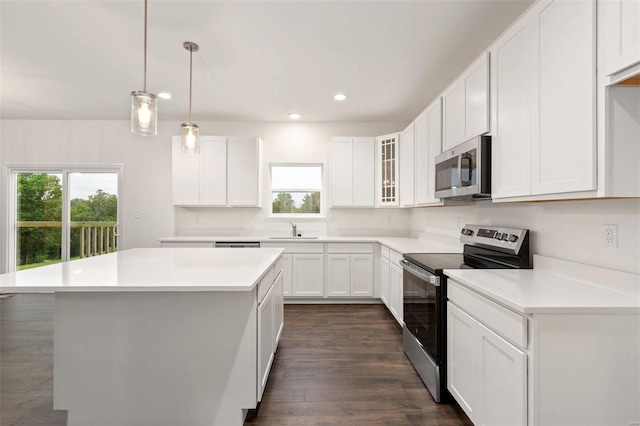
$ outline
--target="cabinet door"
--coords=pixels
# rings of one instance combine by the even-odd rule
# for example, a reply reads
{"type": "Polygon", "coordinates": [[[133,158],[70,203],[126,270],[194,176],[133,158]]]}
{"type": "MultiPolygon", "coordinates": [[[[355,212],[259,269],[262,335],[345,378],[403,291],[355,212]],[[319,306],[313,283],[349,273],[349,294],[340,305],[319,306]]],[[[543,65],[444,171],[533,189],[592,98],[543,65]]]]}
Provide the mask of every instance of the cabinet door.
{"type": "Polygon", "coordinates": [[[400,205],[404,207],[409,207],[415,205],[414,180],[414,150],[415,134],[414,123],[411,123],[402,133],[400,139],[400,177],[399,181],[400,199],[400,205]]]}
{"type": "Polygon", "coordinates": [[[351,274],[350,293],[351,296],[358,296],[362,297],[367,296],[373,296],[373,254],[354,254],[350,256],[350,270],[351,274]]]}
{"type": "Polygon", "coordinates": [[[346,254],[327,254],[327,295],[343,297],[349,296],[350,276],[350,256],[346,254]]]}
{"type": "Polygon", "coordinates": [[[492,76],[492,165],[492,198],[499,198],[531,195],[531,150],[533,137],[532,128],[533,101],[532,84],[534,77],[532,71],[535,64],[533,44],[533,29],[530,18],[526,16],[518,21],[503,35],[495,42],[490,51],[492,62],[491,72],[492,76]]]}
{"type": "Polygon", "coordinates": [[[464,136],[462,141],[465,141],[488,132],[489,130],[489,57],[487,52],[469,68],[463,79],[464,83],[464,106],[465,110],[464,117],[464,136]]]}
{"type": "Polygon", "coordinates": [[[608,76],[640,62],[640,2],[636,0],[608,0],[598,2],[599,15],[598,28],[598,39],[602,38],[602,44],[604,48],[604,75],[608,76]]]}
{"type": "Polygon", "coordinates": [[[428,192],[426,200],[427,204],[441,203],[440,199],[435,197],[435,172],[436,168],[435,163],[435,157],[442,152],[442,107],[441,98],[439,98],[427,109],[428,123],[428,192]]]}
{"type": "Polygon", "coordinates": [[[388,309],[391,309],[390,304],[390,268],[389,259],[382,257],[381,260],[380,276],[381,294],[381,299],[388,309]]]}
{"type": "Polygon", "coordinates": [[[374,207],[375,203],[375,138],[354,138],[353,143],[353,205],[360,207],[374,207]]]}
{"type": "Polygon", "coordinates": [[[479,393],[482,397],[482,405],[479,411],[482,421],[478,424],[489,425],[511,425],[515,426],[527,424],[527,371],[526,354],[510,344],[489,329],[478,323],[477,326],[479,347],[476,352],[478,355],[479,393]]]}
{"type": "Polygon", "coordinates": [[[260,141],[256,138],[229,138],[227,147],[228,151],[228,197],[230,206],[260,206],[259,194],[260,190],[259,183],[261,176],[260,141]]]}
{"type": "Polygon", "coordinates": [[[394,263],[390,263],[390,310],[400,324],[403,325],[402,284],[402,269],[394,263]]]}
{"type": "Polygon", "coordinates": [[[464,85],[459,81],[449,88],[442,96],[443,104],[443,143],[442,150],[445,151],[463,142],[464,116],[465,109],[464,106],[464,85]]]}
{"type": "Polygon", "coordinates": [[[172,139],[172,196],[174,205],[181,205],[192,206],[199,205],[200,200],[199,196],[200,190],[200,156],[197,154],[186,154],[181,151],[181,138],[175,135],[172,139]]]}
{"type": "Polygon", "coordinates": [[[398,168],[399,150],[399,134],[390,134],[375,138],[379,154],[378,162],[379,173],[377,173],[378,179],[376,186],[378,192],[376,204],[382,206],[397,206],[399,203],[399,196],[397,184],[399,180],[398,168]]]}
{"type": "Polygon", "coordinates": [[[261,401],[262,395],[264,391],[274,356],[274,342],[273,338],[274,334],[274,287],[273,284],[265,297],[258,307],[258,401],[261,401]]]}
{"type": "Polygon", "coordinates": [[[447,388],[474,424],[481,424],[479,415],[478,402],[479,395],[477,393],[478,386],[477,363],[477,321],[449,302],[447,306],[447,388]]]}
{"type": "Polygon", "coordinates": [[[429,148],[429,129],[428,110],[425,110],[414,122],[414,143],[415,165],[414,175],[415,197],[415,205],[422,205],[427,204],[429,199],[429,186],[430,174],[435,172],[429,167],[430,163],[429,148]]]}
{"type": "Polygon", "coordinates": [[[324,254],[297,254],[293,256],[293,296],[300,296],[315,297],[324,295],[324,254]]]}
{"type": "Polygon", "coordinates": [[[293,266],[292,255],[288,254],[282,254],[281,261],[283,273],[283,296],[292,296],[293,292],[292,287],[293,279],[293,266]]]}
{"type": "Polygon", "coordinates": [[[212,137],[202,136],[200,143],[200,205],[215,206],[223,206],[227,204],[227,159],[226,138],[220,137],[212,137]]]}
{"type": "Polygon", "coordinates": [[[281,270],[274,283],[274,336],[273,351],[275,352],[277,349],[284,325],[284,305],[283,282],[283,278],[284,270],[281,270]]]}
{"type": "Polygon", "coordinates": [[[353,205],[353,143],[351,138],[331,138],[330,156],[330,166],[331,206],[349,206],[353,205]]]}
{"type": "Polygon", "coordinates": [[[534,112],[538,114],[537,125],[534,129],[534,148],[532,152],[532,194],[547,194],[591,190],[595,189],[595,19],[595,2],[571,2],[556,0],[542,3],[534,15],[537,32],[535,52],[539,52],[537,68],[538,74],[538,94],[534,112]]]}

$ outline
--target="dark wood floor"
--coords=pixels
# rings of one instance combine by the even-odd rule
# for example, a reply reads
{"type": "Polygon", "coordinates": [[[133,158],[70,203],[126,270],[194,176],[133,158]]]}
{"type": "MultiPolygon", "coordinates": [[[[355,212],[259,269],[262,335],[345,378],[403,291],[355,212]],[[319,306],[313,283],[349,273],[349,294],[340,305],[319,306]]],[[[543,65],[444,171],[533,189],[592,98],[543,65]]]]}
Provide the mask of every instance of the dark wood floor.
{"type": "MultiPolygon", "coordinates": [[[[435,403],[402,351],[401,335],[393,320],[381,305],[285,305],[285,328],[262,402],[258,410],[249,416],[246,424],[265,425],[325,425],[329,424],[368,425],[472,425],[458,407],[435,403]]],[[[66,425],[66,412],[53,410],[53,297],[49,295],[21,295],[0,300],[0,426],[66,425]]]]}
{"type": "Polygon", "coordinates": [[[382,305],[285,305],[285,328],[262,402],[256,414],[247,419],[247,424],[272,425],[326,425],[330,424],[367,425],[472,425],[458,406],[436,404],[403,352],[401,334],[395,323],[382,305]]]}

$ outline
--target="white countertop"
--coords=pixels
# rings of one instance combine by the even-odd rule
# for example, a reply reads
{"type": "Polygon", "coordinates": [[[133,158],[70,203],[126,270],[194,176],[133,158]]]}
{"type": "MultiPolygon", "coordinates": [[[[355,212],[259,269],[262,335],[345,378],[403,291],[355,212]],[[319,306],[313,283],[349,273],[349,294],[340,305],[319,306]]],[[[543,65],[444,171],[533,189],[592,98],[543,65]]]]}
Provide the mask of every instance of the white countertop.
{"type": "Polygon", "coordinates": [[[160,292],[185,291],[251,291],[262,277],[281,255],[284,250],[276,248],[253,249],[159,248],[138,248],[105,255],[82,259],[6,274],[0,275],[0,291],[10,293],[47,292],[160,292]]]}
{"type": "Polygon", "coordinates": [[[210,242],[243,242],[254,241],[268,243],[290,243],[294,242],[305,243],[379,243],[401,253],[462,253],[462,244],[458,242],[446,243],[443,240],[433,241],[426,239],[395,237],[371,236],[323,236],[316,238],[270,238],[266,236],[174,236],[159,239],[160,242],[182,242],[186,243],[193,242],[197,243],[210,242]]]}
{"type": "Polygon", "coordinates": [[[525,270],[481,270],[475,269],[453,270],[444,270],[446,275],[463,285],[505,306],[523,314],[550,313],[640,313],[640,276],[633,274],[553,259],[535,255],[534,269],[539,262],[541,269],[525,270]]]}

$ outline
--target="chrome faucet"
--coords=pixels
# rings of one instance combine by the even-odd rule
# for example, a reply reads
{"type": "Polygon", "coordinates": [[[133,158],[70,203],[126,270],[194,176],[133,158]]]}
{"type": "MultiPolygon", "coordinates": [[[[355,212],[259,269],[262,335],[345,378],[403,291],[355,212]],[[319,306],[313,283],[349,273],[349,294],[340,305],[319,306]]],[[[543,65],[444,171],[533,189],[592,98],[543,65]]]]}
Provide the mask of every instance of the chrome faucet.
{"type": "Polygon", "coordinates": [[[297,225],[291,222],[290,223],[292,226],[292,235],[293,237],[297,237],[297,225]]]}

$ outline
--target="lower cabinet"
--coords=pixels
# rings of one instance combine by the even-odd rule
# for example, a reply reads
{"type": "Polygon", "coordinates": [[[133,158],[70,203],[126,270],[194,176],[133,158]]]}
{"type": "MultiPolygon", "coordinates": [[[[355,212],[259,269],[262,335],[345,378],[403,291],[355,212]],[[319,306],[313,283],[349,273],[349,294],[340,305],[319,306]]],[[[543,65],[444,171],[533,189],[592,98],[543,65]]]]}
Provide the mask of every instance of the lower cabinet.
{"type": "MultiPolygon", "coordinates": [[[[496,321],[495,325],[498,330],[507,325],[508,330],[517,330],[520,321],[513,321],[503,316],[505,309],[488,300],[478,302],[481,296],[469,297],[467,292],[462,291],[460,302],[465,311],[450,301],[447,305],[447,388],[475,425],[507,425],[514,426],[527,424],[527,353],[509,342],[479,321],[476,316],[485,321],[496,321]]],[[[458,285],[450,282],[449,290],[453,288],[458,285]]]]}
{"type": "Polygon", "coordinates": [[[279,269],[281,262],[279,259],[274,271],[267,274],[259,284],[258,297],[258,313],[257,317],[258,327],[258,366],[257,391],[258,401],[261,401],[283,328],[284,322],[283,274],[283,270],[279,269]],[[259,296],[264,293],[263,288],[269,287],[261,301],[259,296]],[[272,278],[276,275],[275,279],[272,278]]]}
{"type": "Polygon", "coordinates": [[[363,296],[373,296],[373,254],[327,254],[327,295],[334,297],[363,296]]]}
{"type": "Polygon", "coordinates": [[[380,280],[380,289],[381,299],[384,304],[389,308],[390,302],[390,268],[389,259],[383,256],[381,257],[380,280]]]}
{"type": "Polygon", "coordinates": [[[297,296],[316,297],[324,295],[324,254],[294,254],[292,257],[292,296],[297,296]]]}
{"type": "Polygon", "coordinates": [[[292,277],[293,267],[293,262],[292,255],[288,254],[283,254],[280,259],[283,275],[282,279],[283,293],[284,296],[291,296],[293,292],[293,281],[292,277]]]}
{"type": "Polygon", "coordinates": [[[401,326],[403,325],[403,291],[402,287],[403,283],[402,276],[402,270],[400,266],[391,261],[390,266],[389,282],[390,292],[389,308],[392,313],[401,326]]]}

